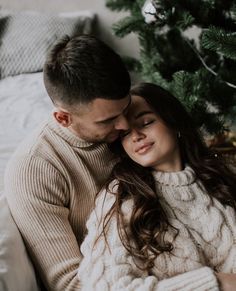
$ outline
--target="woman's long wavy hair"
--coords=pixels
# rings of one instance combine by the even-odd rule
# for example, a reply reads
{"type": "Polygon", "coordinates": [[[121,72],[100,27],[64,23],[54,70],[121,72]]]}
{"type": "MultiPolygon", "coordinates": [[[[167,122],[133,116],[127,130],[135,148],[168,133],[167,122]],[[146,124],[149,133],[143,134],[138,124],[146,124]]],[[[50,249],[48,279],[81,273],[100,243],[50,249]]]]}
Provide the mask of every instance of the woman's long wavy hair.
{"type": "MultiPolygon", "coordinates": [[[[173,248],[172,242],[165,240],[165,234],[169,228],[172,228],[178,236],[178,232],[169,222],[167,216],[159,201],[158,195],[155,185],[154,179],[151,173],[152,169],[141,166],[130,159],[123,149],[120,140],[111,144],[111,150],[120,156],[120,160],[114,167],[111,175],[106,184],[107,191],[111,192],[109,185],[111,181],[116,180],[118,184],[118,190],[113,193],[115,196],[115,202],[103,222],[103,234],[106,235],[106,228],[112,215],[116,215],[117,219],[119,235],[124,246],[135,259],[136,262],[143,262],[137,265],[142,269],[149,270],[153,267],[155,258],[161,253],[165,251],[171,252],[173,248]],[[134,200],[134,206],[131,215],[127,232],[121,208],[122,204],[125,200],[131,198],[134,200]]],[[[165,123],[167,127],[180,134],[180,138],[178,140],[183,164],[188,164],[195,172],[197,178],[201,181],[205,188],[208,195],[217,199],[224,205],[229,205],[236,209],[236,175],[227,167],[222,159],[209,150],[203,140],[193,121],[181,103],[171,94],[159,86],[149,83],[142,83],[131,88],[131,95],[137,95],[143,97],[154,111],[165,123]]]]}

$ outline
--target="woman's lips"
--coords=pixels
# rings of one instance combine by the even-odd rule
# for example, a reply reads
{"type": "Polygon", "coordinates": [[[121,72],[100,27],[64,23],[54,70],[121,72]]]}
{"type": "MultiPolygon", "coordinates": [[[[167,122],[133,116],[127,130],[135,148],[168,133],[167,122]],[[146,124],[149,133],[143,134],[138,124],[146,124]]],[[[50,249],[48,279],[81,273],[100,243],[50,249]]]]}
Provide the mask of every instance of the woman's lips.
{"type": "Polygon", "coordinates": [[[135,149],[135,153],[142,154],[146,153],[152,146],[154,143],[147,143],[145,144],[144,144],[140,146],[135,149]]]}

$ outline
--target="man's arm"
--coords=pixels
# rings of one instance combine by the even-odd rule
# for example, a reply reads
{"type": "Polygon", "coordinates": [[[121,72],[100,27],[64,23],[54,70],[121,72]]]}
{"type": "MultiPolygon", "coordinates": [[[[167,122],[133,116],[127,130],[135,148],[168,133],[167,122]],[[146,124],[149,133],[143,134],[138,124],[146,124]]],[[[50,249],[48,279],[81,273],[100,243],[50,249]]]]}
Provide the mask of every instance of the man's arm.
{"type": "Polygon", "coordinates": [[[31,157],[23,157],[14,161],[9,164],[5,177],[5,193],[14,219],[22,235],[28,250],[31,256],[37,271],[46,287],[50,290],[56,291],[75,290],[79,290],[79,282],[76,276],[77,271],[81,258],[81,254],[74,234],[68,219],[69,215],[69,210],[67,207],[70,199],[66,182],[63,176],[50,164],[39,158],[31,157]]]}

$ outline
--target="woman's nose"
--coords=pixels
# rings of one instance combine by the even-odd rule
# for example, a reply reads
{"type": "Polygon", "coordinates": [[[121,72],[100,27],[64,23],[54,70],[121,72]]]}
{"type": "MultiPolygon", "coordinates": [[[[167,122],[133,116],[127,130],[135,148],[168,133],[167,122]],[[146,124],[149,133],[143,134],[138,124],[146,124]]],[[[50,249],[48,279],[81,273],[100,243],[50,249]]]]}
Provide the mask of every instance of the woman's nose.
{"type": "Polygon", "coordinates": [[[145,139],[145,135],[140,131],[136,129],[133,129],[132,132],[132,138],[133,142],[137,142],[143,139],[144,137],[145,139]]]}

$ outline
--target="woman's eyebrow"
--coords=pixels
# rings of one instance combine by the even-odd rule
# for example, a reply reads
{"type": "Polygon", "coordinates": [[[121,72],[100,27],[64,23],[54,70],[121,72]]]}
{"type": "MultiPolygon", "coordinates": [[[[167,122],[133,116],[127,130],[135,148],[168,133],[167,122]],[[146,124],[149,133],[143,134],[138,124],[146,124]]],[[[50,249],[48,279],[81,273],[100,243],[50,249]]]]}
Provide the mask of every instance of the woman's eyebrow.
{"type": "Polygon", "coordinates": [[[143,111],[139,112],[136,116],[135,114],[135,119],[137,119],[147,114],[153,114],[153,111],[143,111]]]}

